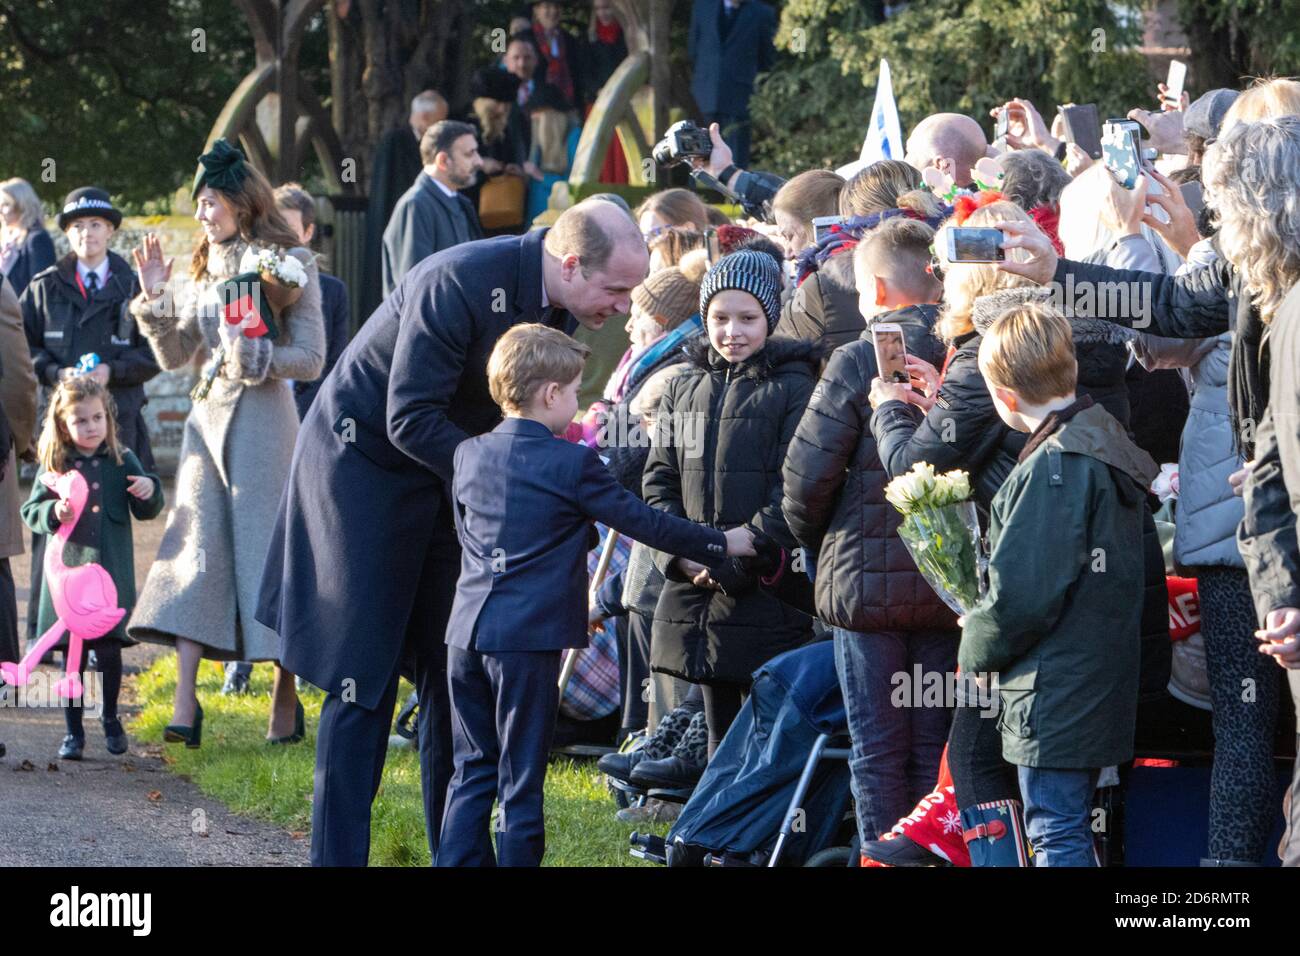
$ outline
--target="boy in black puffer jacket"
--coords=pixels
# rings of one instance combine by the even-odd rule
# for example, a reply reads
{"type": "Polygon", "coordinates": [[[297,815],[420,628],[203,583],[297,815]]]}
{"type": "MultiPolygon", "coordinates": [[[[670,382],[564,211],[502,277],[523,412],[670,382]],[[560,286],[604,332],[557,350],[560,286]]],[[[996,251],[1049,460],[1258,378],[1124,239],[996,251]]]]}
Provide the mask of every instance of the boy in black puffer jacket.
{"type": "Polygon", "coordinates": [[[784,468],[783,512],[796,539],[816,559],[815,586],[818,617],[833,627],[837,668],[848,719],[852,748],[850,764],[860,838],[864,843],[877,839],[933,787],[951,716],[947,706],[923,706],[919,686],[898,705],[899,674],[915,684],[914,669],[941,677],[955,668],[958,637],[955,616],[920,575],[897,532],[900,516],[883,495],[889,480],[870,429],[872,410],[867,396],[878,371],[871,329],[876,322],[894,322],[902,328],[908,356],[941,365],[943,345],[932,332],[941,285],[926,269],[934,231],[920,221],[895,219],[866,236],[853,253],[860,308],[868,327],[858,340],[837,349],[831,357],[791,443],[784,468]]]}
{"type": "MultiPolygon", "coordinates": [[[[775,260],[764,254],[745,249],[720,259],[706,274],[699,299],[706,332],[688,350],[691,366],[671,380],[658,408],[657,431],[642,484],[646,503],[722,530],[745,525],[774,541],[787,555],[796,547],[781,510],[781,470],[789,443],[813,389],[819,352],[815,344],[768,337],[779,316],[780,276],[775,260]]],[[[811,620],[761,587],[760,574],[771,584],[780,574],[793,573],[783,555],[767,566],[731,562],[709,569],[663,553],[656,560],[667,579],[653,617],[651,668],[702,685],[711,755],[738,711],[754,671],[772,657],[806,643],[812,637],[811,620]]]]}

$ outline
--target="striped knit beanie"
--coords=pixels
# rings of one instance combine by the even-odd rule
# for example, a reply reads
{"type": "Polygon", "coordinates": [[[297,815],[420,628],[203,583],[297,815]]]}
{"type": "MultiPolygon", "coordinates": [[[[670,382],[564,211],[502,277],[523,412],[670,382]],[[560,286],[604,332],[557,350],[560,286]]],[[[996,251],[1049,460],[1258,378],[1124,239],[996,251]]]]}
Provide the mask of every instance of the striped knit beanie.
{"type": "Polygon", "coordinates": [[[700,287],[698,282],[692,281],[676,266],[663,268],[652,273],[640,284],[633,289],[631,295],[632,301],[645,312],[659,320],[665,331],[671,331],[691,317],[694,313],[697,305],[700,287]]]}
{"type": "Polygon", "coordinates": [[[735,289],[749,293],[759,302],[767,319],[769,333],[775,328],[780,315],[780,298],[781,280],[779,267],[770,255],[746,249],[725,256],[712,266],[705,276],[700,293],[700,315],[707,320],[709,302],[720,291],[735,289]]]}

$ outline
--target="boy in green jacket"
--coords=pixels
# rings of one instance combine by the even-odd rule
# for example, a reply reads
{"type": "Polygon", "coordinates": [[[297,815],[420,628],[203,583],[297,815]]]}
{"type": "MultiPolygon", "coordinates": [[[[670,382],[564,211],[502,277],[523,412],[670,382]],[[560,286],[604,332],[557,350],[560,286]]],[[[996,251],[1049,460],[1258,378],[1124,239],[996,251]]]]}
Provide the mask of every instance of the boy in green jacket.
{"type": "Polygon", "coordinates": [[[1096,866],[1090,826],[1091,799],[1101,769],[1131,759],[1138,693],[1140,619],[1143,600],[1142,496],[1159,469],[1132,441],[1114,418],[1089,398],[1075,399],[1077,368],[1069,322],[1046,305],[1029,304],[1007,311],[984,335],[978,363],[1001,417],[1011,427],[1030,434],[1018,464],[994,498],[991,507],[989,592],[965,618],[958,665],[966,673],[996,676],[1001,699],[999,722],[1004,759],[1018,766],[1026,829],[1038,866],[1096,866]]]}

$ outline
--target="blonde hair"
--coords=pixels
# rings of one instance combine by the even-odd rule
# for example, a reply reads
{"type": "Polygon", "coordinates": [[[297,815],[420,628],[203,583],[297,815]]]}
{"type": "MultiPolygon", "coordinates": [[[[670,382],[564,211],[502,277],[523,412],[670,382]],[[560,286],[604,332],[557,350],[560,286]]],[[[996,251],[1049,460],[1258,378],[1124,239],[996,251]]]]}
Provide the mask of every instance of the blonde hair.
{"type": "Polygon", "coordinates": [[[1220,139],[1237,123],[1246,123],[1289,115],[1300,114],[1300,83],[1289,77],[1258,78],[1251,87],[1241,93],[1228,109],[1220,126],[1220,139]]]}
{"type": "Polygon", "coordinates": [[[905,208],[927,217],[939,215],[939,201],[924,188],[920,172],[907,163],[896,160],[880,160],[858,172],[844,187],[839,196],[839,214],[846,217],[865,216],[895,208],[905,208]]]}
{"type": "MultiPolygon", "coordinates": [[[[999,269],[995,263],[950,263],[946,261],[946,230],[957,225],[950,220],[941,226],[935,237],[935,250],[944,264],[944,310],[936,329],[939,336],[949,343],[974,330],[971,317],[976,299],[1000,290],[1035,285],[1032,280],[999,269]]],[[[1032,219],[1023,209],[1008,201],[999,201],[977,209],[962,223],[963,227],[990,227],[997,222],[1016,221],[1034,224],[1032,219]]],[[[1028,262],[1029,254],[1023,249],[1006,250],[1005,256],[1013,261],[1028,262]]]]}
{"type": "Polygon", "coordinates": [[[1041,303],[1026,303],[1011,308],[995,320],[984,335],[979,348],[979,367],[988,384],[1010,389],[1030,404],[1040,405],[1052,399],[1073,395],[1077,385],[1077,361],[1070,323],[1055,309],[1041,303]]]}
{"type": "Polygon", "coordinates": [[[1246,289],[1263,322],[1269,322],[1300,277],[1300,116],[1289,115],[1252,123],[1239,123],[1231,127],[1208,152],[1202,172],[1207,197],[1219,220],[1218,244],[1224,257],[1244,277],[1246,289]]]}
{"type": "Polygon", "coordinates": [[[684,256],[692,250],[705,248],[705,235],[689,226],[673,226],[664,230],[651,239],[648,245],[649,251],[659,253],[661,267],[678,265],[684,256]]]}
{"type": "Polygon", "coordinates": [[[567,141],[572,122],[568,114],[555,109],[541,109],[534,112],[531,119],[532,131],[532,140],[540,154],[537,164],[544,172],[563,174],[570,168],[567,141]]]}
{"type": "Polygon", "coordinates": [[[503,136],[508,122],[509,110],[498,111],[497,107],[498,101],[494,98],[483,96],[473,100],[472,109],[479,122],[482,136],[483,143],[490,144],[499,141],[503,136]]]}
{"type": "Polygon", "coordinates": [[[648,212],[656,214],[671,226],[693,226],[703,232],[709,225],[708,211],[704,203],[695,193],[683,188],[672,188],[650,195],[635,209],[634,216],[638,224],[644,214],[648,212]]]}
{"type": "Polygon", "coordinates": [[[558,330],[538,323],[526,323],[511,327],[495,344],[487,365],[489,389],[493,400],[506,412],[521,412],[538,389],[552,382],[567,385],[582,373],[590,348],[558,330]]]}
{"type": "Polygon", "coordinates": [[[52,392],[37,447],[38,462],[45,471],[58,474],[66,471],[74,445],[63,419],[72,406],[80,402],[98,398],[102,401],[107,421],[105,442],[115,463],[122,464],[121,450],[117,439],[115,403],[107,387],[88,375],[79,375],[60,382],[52,392]]]}
{"type": "Polygon", "coordinates": [[[20,211],[22,229],[27,232],[42,228],[44,224],[44,212],[40,201],[33,187],[24,179],[15,177],[0,182],[0,192],[8,196],[20,211]]]}

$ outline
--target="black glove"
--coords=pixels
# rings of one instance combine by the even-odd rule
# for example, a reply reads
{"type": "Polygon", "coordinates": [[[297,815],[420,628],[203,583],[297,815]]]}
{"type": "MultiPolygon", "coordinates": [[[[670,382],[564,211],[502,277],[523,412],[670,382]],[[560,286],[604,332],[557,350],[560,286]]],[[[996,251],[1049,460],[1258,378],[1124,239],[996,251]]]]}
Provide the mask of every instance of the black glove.
{"type": "Polygon", "coordinates": [[[776,539],[760,531],[754,531],[753,545],[756,555],[739,559],[746,570],[756,577],[770,577],[781,568],[784,555],[784,551],[776,539]]]}
{"type": "Polygon", "coordinates": [[[708,569],[709,575],[727,596],[736,598],[755,589],[757,585],[757,578],[745,568],[741,558],[731,557],[714,567],[708,569]]]}

